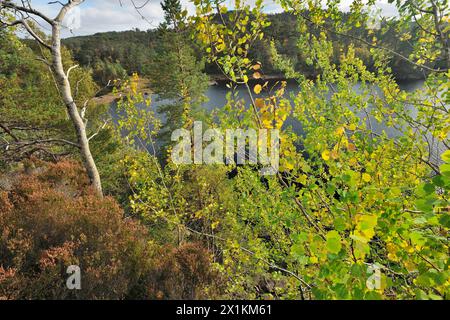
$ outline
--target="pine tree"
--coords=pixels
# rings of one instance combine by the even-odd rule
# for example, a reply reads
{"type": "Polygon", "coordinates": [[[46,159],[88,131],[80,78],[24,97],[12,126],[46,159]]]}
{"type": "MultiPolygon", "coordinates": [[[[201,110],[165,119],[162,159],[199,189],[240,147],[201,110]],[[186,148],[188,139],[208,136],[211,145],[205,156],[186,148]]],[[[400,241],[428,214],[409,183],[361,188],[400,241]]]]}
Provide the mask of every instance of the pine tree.
{"type": "Polygon", "coordinates": [[[160,41],[161,45],[156,50],[150,72],[150,82],[153,92],[158,95],[159,99],[166,99],[170,102],[159,107],[158,112],[164,117],[164,123],[159,138],[164,150],[170,145],[171,132],[176,129],[184,127],[189,128],[194,118],[199,116],[201,106],[206,100],[205,92],[208,86],[208,76],[202,72],[204,68],[204,61],[198,61],[191,44],[187,41],[189,37],[189,28],[186,21],[187,12],[181,8],[180,0],[165,0],[161,5],[165,14],[165,20],[159,27],[160,41]]]}

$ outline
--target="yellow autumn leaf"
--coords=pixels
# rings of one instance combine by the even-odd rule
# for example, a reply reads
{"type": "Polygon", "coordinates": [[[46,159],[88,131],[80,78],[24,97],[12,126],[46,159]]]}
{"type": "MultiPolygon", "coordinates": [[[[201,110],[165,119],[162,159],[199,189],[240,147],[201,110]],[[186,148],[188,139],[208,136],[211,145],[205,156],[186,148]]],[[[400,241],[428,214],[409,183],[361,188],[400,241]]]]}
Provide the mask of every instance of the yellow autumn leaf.
{"type": "Polygon", "coordinates": [[[272,122],[272,120],[265,118],[262,119],[262,124],[264,128],[271,128],[273,127],[272,122]]]}
{"type": "Polygon", "coordinates": [[[285,168],[288,170],[290,170],[294,169],[294,164],[292,162],[288,161],[286,161],[285,164],[285,168]]]}
{"type": "Polygon", "coordinates": [[[362,176],[363,181],[365,182],[369,182],[371,181],[371,177],[368,173],[364,173],[362,176]]]}
{"type": "Polygon", "coordinates": [[[388,259],[394,261],[398,261],[397,251],[396,246],[392,243],[388,243],[387,242],[386,247],[388,254],[388,259]]]}
{"type": "Polygon", "coordinates": [[[375,230],[374,230],[377,224],[377,217],[374,215],[357,215],[356,218],[356,227],[352,235],[351,236],[352,239],[364,242],[365,243],[369,242],[375,234],[375,230]]]}
{"type": "Polygon", "coordinates": [[[343,127],[338,127],[340,128],[337,128],[335,132],[337,133],[335,134],[339,136],[344,134],[345,130],[343,127]]]}
{"type": "Polygon", "coordinates": [[[409,260],[404,263],[404,264],[406,268],[409,272],[414,272],[418,271],[417,267],[416,266],[412,261],[409,260]]]}
{"type": "Polygon", "coordinates": [[[332,150],[330,153],[331,158],[334,160],[338,159],[339,157],[339,155],[337,151],[336,150],[332,150]]]}
{"type": "Polygon", "coordinates": [[[328,150],[326,150],[322,152],[322,158],[326,161],[328,161],[330,158],[330,151],[328,150]]]}
{"type": "Polygon", "coordinates": [[[215,221],[211,224],[211,228],[214,229],[216,229],[218,226],[220,222],[219,221],[215,221]]]}
{"type": "Polygon", "coordinates": [[[265,105],[264,99],[260,98],[256,98],[255,101],[255,106],[259,108],[263,108],[265,105]]]}
{"type": "Polygon", "coordinates": [[[355,131],[357,127],[356,126],[355,124],[350,124],[348,127],[349,130],[354,131],[355,131]]]}
{"type": "Polygon", "coordinates": [[[253,68],[252,66],[253,70],[255,70],[255,71],[260,69],[261,66],[258,64],[254,65],[253,68]]]}
{"type": "Polygon", "coordinates": [[[354,151],[356,150],[356,146],[354,144],[350,143],[348,143],[347,148],[349,151],[354,151]]]}
{"type": "Polygon", "coordinates": [[[255,94],[260,94],[260,93],[262,90],[262,86],[258,84],[256,86],[255,84],[254,90],[255,94]]]}
{"type": "Polygon", "coordinates": [[[307,183],[307,176],[305,174],[301,174],[301,175],[297,177],[296,182],[300,183],[304,185],[307,183]]]}
{"type": "Polygon", "coordinates": [[[261,74],[259,72],[255,72],[253,75],[253,78],[256,79],[260,79],[261,78],[261,74]]]}

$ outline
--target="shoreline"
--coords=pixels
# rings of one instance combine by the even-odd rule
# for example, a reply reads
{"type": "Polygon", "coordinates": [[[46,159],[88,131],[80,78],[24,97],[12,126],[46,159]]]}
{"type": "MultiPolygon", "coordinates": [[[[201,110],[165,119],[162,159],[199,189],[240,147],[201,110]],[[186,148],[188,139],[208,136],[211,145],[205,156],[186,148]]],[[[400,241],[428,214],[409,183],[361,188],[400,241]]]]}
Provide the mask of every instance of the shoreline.
{"type": "MultiPolygon", "coordinates": [[[[102,95],[95,97],[91,100],[97,104],[111,104],[119,99],[119,95],[109,92],[102,95]]],[[[276,74],[269,75],[265,75],[260,79],[250,79],[249,82],[253,83],[263,81],[295,81],[295,79],[283,77],[282,75],[276,74]]],[[[223,85],[229,82],[228,78],[222,75],[209,75],[210,78],[208,82],[209,86],[218,86],[223,85]]],[[[144,94],[150,94],[151,90],[149,86],[149,80],[145,78],[140,78],[138,86],[138,91],[144,94]]],[[[401,78],[396,80],[397,83],[402,83],[411,81],[419,81],[424,79],[418,78],[401,78]]]]}
{"type": "MultiPolygon", "coordinates": [[[[262,79],[255,80],[257,79],[250,79],[249,82],[261,80],[266,81],[288,81],[295,80],[295,78],[286,78],[284,75],[280,74],[269,74],[268,75],[264,75],[260,78],[262,79]]],[[[210,79],[209,82],[210,85],[217,85],[229,82],[230,81],[226,76],[218,74],[211,74],[213,75],[208,75],[210,79]]],[[[426,78],[422,77],[417,76],[419,77],[394,77],[395,81],[397,82],[401,82],[416,81],[423,80],[426,78]]],[[[309,74],[304,75],[309,79],[314,79],[316,75],[309,74]]]]}
{"type": "MultiPolygon", "coordinates": [[[[258,80],[277,81],[284,81],[293,80],[295,79],[290,79],[281,74],[270,74],[268,75],[263,75],[260,80],[259,78],[258,80]]],[[[208,75],[210,79],[210,82],[209,80],[210,85],[214,85],[225,82],[229,82],[230,81],[226,76],[218,74],[210,74],[212,75],[208,75]]],[[[258,81],[255,79],[251,79],[248,81],[258,81]]]]}

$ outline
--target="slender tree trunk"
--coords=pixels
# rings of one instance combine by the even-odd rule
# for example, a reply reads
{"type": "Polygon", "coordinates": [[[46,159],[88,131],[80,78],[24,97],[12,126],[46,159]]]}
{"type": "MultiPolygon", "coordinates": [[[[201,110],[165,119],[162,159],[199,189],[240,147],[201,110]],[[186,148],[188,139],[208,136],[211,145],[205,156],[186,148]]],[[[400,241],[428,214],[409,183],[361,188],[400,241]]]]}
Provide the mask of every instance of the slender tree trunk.
{"type": "Polygon", "coordinates": [[[446,66],[449,70],[450,68],[450,48],[448,36],[447,32],[444,33],[440,24],[439,9],[437,5],[433,0],[432,2],[432,9],[435,27],[437,33],[442,47],[442,55],[444,59],[446,62],[446,66]]]}
{"type": "Polygon", "coordinates": [[[85,124],[74,101],[68,76],[64,71],[61,54],[61,37],[60,33],[61,27],[61,23],[57,20],[52,26],[52,43],[51,47],[52,59],[52,70],[56,77],[56,81],[69,114],[70,118],[74,125],[76,132],[78,143],[80,147],[81,157],[91,183],[97,193],[101,198],[103,195],[101,181],[99,173],[89,147],[89,141],[86,132],[85,124]]]}

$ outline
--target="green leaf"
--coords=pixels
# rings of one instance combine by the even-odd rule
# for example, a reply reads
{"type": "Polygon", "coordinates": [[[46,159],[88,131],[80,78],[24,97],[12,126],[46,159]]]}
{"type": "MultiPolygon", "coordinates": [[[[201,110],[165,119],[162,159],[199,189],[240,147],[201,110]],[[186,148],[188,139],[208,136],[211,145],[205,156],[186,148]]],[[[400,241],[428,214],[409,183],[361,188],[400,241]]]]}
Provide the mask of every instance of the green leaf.
{"type": "Polygon", "coordinates": [[[450,164],[448,163],[441,165],[440,168],[441,174],[444,176],[450,177],[450,164]]]}
{"type": "Polygon", "coordinates": [[[304,257],[305,249],[304,245],[297,243],[291,247],[291,255],[296,259],[300,259],[303,255],[304,257]]]}
{"type": "Polygon", "coordinates": [[[421,246],[426,243],[426,238],[419,232],[415,231],[410,234],[410,238],[413,244],[421,246]]]}
{"type": "Polygon", "coordinates": [[[339,253],[342,247],[341,242],[341,238],[338,232],[334,230],[329,232],[328,232],[326,236],[326,244],[328,252],[331,253],[335,254],[339,253]]]}
{"type": "Polygon", "coordinates": [[[439,187],[443,187],[445,186],[445,182],[442,176],[440,175],[435,176],[432,180],[434,182],[432,183],[439,187]]]}
{"type": "Polygon", "coordinates": [[[373,215],[365,215],[361,217],[361,218],[359,226],[360,230],[369,230],[374,228],[377,224],[377,216],[373,215]]]}
{"type": "Polygon", "coordinates": [[[450,228],[450,215],[448,214],[444,214],[440,217],[439,222],[440,224],[447,228],[450,228]]]}
{"type": "Polygon", "coordinates": [[[334,222],[335,229],[339,231],[344,231],[346,227],[346,222],[344,218],[340,217],[339,217],[335,219],[334,222]]]}
{"type": "Polygon", "coordinates": [[[428,198],[424,199],[418,199],[415,204],[416,204],[417,209],[426,213],[433,212],[433,209],[434,199],[431,199],[428,198]]]}
{"type": "Polygon", "coordinates": [[[441,158],[444,162],[448,162],[446,163],[450,162],[450,150],[445,151],[441,156],[441,158]]]}

